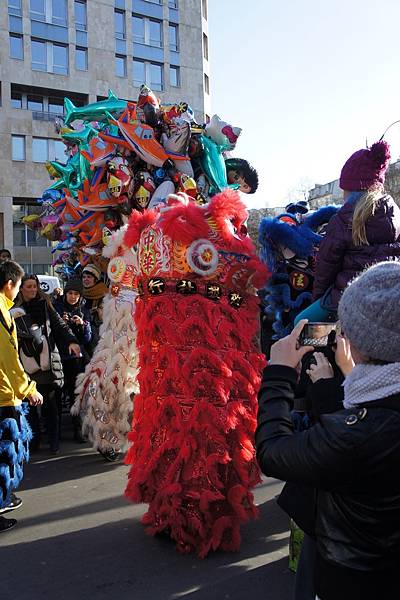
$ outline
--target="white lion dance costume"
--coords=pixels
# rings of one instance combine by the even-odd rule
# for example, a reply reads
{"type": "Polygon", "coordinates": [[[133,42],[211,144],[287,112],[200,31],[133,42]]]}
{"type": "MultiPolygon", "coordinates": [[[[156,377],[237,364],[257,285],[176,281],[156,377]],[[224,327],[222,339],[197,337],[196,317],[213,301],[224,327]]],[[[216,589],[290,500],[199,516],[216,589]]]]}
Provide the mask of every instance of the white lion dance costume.
{"type": "Polygon", "coordinates": [[[104,256],[111,259],[108,266],[108,274],[111,281],[110,292],[104,299],[104,319],[100,329],[100,339],[93,356],[84,373],[78,376],[76,390],[76,400],[71,410],[71,414],[80,415],[82,419],[82,433],[88,437],[94,448],[107,457],[113,457],[127,448],[127,434],[130,430],[133,406],[132,399],[137,390],[137,371],[136,332],[133,316],[137,294],[134,285],[137,274],[137,267],[135,263],[135,256],[123,243],[123,238],[126,232],[126,225],[114,233],[103,251],[104,256]]]}
{"type": "Polygon", "coordinates": [[[255,254],[254,247],[243,226],[248,214],[236,191],[226,189],[203,206],[198,206],[186,196],[170,196],[166,207],[132,213],[125,241],[127,245],[138,248],[140,268],[135,316],[140,369],[138,376],[140,391],[135,398],[132,431],[129,435],[131,445],[124,461],[131,466],[126,496],[134,502],[150,504],[142,520],[151,534],[166,532],[175,540],[180,552],[196,551],[201,558],[216,549],[235,551],[240,547],[240,525],[257,515],[251,490],[260,480],[254,445],[258,391],[264,358],[254,342],[259,328],[259,308],[255,288],[265,284],[267,271],[255,254]]]}

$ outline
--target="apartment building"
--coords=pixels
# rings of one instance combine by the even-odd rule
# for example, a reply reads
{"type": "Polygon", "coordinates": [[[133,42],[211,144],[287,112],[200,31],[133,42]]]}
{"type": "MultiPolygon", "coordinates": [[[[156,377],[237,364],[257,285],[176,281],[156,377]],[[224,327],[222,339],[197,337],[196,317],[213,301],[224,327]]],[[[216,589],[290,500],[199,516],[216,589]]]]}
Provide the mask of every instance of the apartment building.
{"type": "Polygon", "coordinates": [[[45,166],[47,160],[65,161],[64,146],[55,131],[54,121],[63,116],[63,100],[66,95],[78,106],[107,97],[109,88],[122,99],[136,99],[141,83],[147,83],[165,102],[186,101],[193,107],[197,119],[201,122],[210,114],[210,96],[207,0],[1,0],[0,8],[0,246],[10,249],[14,258],[29,272],[49,273],[52,259],[51,244],[21,223],[21,217],[41,211],[36,201],[50,182],[45,166]]]}

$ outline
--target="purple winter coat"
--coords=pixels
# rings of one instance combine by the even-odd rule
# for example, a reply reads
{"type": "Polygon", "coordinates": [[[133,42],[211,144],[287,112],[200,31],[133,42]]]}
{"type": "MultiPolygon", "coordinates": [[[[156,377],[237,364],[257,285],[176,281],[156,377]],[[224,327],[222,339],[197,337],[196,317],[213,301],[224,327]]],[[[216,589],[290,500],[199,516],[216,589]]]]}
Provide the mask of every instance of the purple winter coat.
{"type": "Polygon", "coordinates": [[[341,295],[349,282],[359,273],[372,264],[378,262],[396,259],[400,261],[400,210],[390,195],[383,195],[378,202],[375,212],[366,222],[366,233],[369,245],[355,246],[352,241],[352,220],[356,202],[351,197],[332,218],[329,223],[318,253],[313,293],[314,300],[322,297],[329,287],[333,286],[329,304],[336,309],[341,295]]]}

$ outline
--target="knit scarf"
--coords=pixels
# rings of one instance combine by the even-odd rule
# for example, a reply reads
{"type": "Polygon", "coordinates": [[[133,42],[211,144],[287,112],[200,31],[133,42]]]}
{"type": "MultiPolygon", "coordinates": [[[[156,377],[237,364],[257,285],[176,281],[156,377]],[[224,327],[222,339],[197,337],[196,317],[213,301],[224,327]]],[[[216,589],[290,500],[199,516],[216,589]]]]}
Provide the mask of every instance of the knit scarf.
{"type": "Polygon", "coordinates": [[[358,364],[346,378],[343,385],[344,389],[344,407],[348,409],[358,405],[377,400],[386,398],[400,392],[400,362],[382,365],[366,364],[358,364]]]}
{"type": "Polygon", "coordinates": [[[88,299],[89,300],[98,300],[104,297],[108,292],[108,287],[102,282],[98,282],[93,286],[89,288],[84,288],[83,293],[84,298],[88,299]]]}

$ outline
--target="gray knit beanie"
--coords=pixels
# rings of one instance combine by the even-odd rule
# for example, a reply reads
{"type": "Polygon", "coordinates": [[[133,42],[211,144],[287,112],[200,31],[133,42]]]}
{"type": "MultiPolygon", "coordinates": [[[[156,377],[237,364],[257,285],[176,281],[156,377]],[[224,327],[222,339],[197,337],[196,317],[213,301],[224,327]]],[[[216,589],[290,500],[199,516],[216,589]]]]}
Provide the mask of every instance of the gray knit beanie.
{"type": "Polygon", "coordinates": [[[390,362],[400,362],[400,262],[391,261],[378,263],[369,268],[351,282],[343,294],[338,307],[338,314],[344,335],[350,340],[361,354],[368,358],[390,362]]]}

